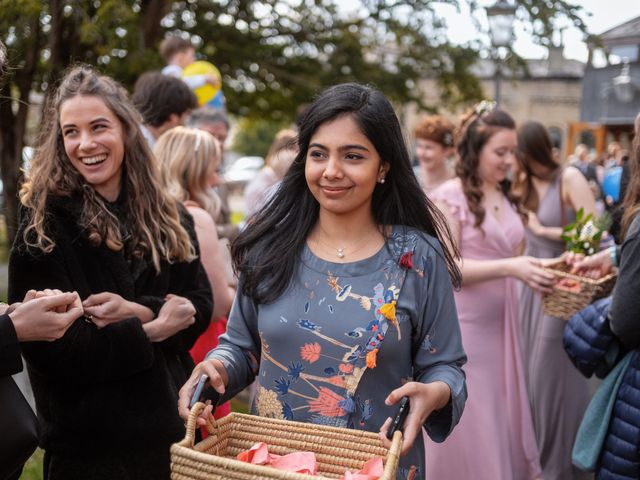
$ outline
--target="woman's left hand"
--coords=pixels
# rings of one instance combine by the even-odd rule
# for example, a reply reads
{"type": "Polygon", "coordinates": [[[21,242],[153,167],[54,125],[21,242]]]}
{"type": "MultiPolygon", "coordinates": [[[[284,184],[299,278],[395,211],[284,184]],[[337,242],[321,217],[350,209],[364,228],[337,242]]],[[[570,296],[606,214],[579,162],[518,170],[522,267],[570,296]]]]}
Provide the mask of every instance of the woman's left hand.
{"type": "MultiPolygon", "coordinates": [[[[393,390],[385,400],[386,405],[395,405],[405,396],[409,397],[409,412],[404,424],[403,433],[402,455],[406,454],[411,448],[417,437],[421,432],[422,426],[431,413],[445,407],[451,399],[451,391],[449,387],[445,382],[440,381],[436,381],[431,383],[409,382],[397,389],[393,390]]],[[[392,423],[392,419],[390,416],[382,426],[380,430],[379,435],[385,447],[389,448],[392,443],[387,439],[386,434],[392,423]]]]}
{"type": "Polygon", "coordinates": [[[126,300],[119,295],[111,292],[102,292],[100,293],[91,295],[82,302],[85,316],[89,317],[98,328],[102,328],[112,323],[136,316],[132,303],[126,300]]]}

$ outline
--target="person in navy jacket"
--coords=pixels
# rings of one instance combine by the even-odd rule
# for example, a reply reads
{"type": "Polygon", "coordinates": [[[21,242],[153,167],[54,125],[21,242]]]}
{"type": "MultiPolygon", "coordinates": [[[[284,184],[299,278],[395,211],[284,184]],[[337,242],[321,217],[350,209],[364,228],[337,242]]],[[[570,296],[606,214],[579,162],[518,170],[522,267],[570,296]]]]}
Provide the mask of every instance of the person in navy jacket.
{"type": "Polygon", "coordinates": [[[632,357],[618,390],[605,441],[597,464],[596,478],[609,480],[640,479],[640,237],[640,114],[635,120],[635,135],[631,159],[633,172],[624,202],[623,231],[622,246],[610,248],[590,257],[568,259],[575,269],[600,267],[604,273],[614,266],[619,266],[618,278],[608,312],[602,309],[603,302],[597,303],[573,318],[565,331],[565,347],[576,364],[587,374],[602,366],[606,353],[616,341],[621,344],[621,353],[632,351],[632,357]]]}

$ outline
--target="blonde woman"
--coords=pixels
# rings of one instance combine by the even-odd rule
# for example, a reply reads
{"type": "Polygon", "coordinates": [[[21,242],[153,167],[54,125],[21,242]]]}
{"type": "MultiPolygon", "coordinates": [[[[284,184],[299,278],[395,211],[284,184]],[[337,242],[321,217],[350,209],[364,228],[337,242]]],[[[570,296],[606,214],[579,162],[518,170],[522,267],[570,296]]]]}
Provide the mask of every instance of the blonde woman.
{"type": "MultiPolygon", "coordinates": [[[[208,351],[218,345],[218,336],[226,331],[226,316],[229,312],[235,292],[233,288],[229,287],[226,271],[231,268],[229,261],[218,238],[214,220],[219,212],[220,201],[212,187],[219,181],[218,172],[221,162],[221,149],[217,140],[210,134],[202,130],[180,127],[175,127],[161,136],[154,148],[154,153],[162,167],[165,184],[169,193],[182,202],[194,219],[196,233],[200,247],[202,262],[212,287],[214,304],[212,322],[190,351],[195,362],[201,362],[208,351]]],[[[221,416],[229,412],[228,403],[216,409],[216,415],[221,416]]]]}
{"type": "Polygon", "coordinates": [[[9,263],[9,301],[20,301],[30,289],[77,291],[82,301],[83,315],[71,325],[61,339],[50,342],[26,342],[21,347],[26,357],[42,430],[40,445],[45,449],[44,476],[46,480],[81,478],[89,480],[118,478],[147,480],[169,478],[169,446],[184,436],[184,425],[177,414],[176,386],[191,362],[186,351],[207,327],[211,316],[211,290],[199,260],[193,223],[179,203],[163,191],[157,167],[139,127],[140,119],[121,85],[87,66],[80,66],[68,71],[48,106],[35,156],[20,196],[24,211],[9,263]]]}

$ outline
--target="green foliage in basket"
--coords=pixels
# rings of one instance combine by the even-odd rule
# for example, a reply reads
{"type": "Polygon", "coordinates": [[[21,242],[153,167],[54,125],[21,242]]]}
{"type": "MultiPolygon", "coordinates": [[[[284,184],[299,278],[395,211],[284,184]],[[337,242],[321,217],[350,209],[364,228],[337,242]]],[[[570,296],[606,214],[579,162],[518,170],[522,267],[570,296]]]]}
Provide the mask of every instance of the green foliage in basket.
{"type": "Polygon", "coordinates": [[[591,255],[597,251],[603,234],[611,225],[611,217],[606,213],[596,218],[590,213],[586,215],[581,207],[576,214],[576,221],[565,226],[561,238],[565,243],[567,251],[591,255]]]}

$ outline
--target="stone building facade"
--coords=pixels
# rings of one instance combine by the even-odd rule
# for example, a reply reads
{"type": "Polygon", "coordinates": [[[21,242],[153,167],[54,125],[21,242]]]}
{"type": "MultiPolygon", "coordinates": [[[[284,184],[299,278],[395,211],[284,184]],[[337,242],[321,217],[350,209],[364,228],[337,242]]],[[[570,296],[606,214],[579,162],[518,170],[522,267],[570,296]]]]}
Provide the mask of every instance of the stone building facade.
{"type": "MultiPolygon", "coordinates": [[[[535,119],[548,127],[556,145],[565,152],[570,123],[579,121],[582,91],[582,81],[585,65],[581,62],[564,58],[560,46],[550,50],[548,58],[537,60],[526,60],[527,67],[526,71],[514,72],[507,70],[502,74],[500,106],[514,117],[517,123],[535,119]]],[[[495,91],[495,64],[488,60],[481,60],[474,66],[475,74],[479,79],[486,99],[493,99],[495,91]]],[[[415,105],[407,105],[401,113],[407,137],[413,144],[413,132],[418,121],[426,114],[417,110],[415,105]]],[[[426,103],[430,105],[438,105],[439,101],[437,84],[434,79],[424,79],[420,85],[426,103]]],[[[450,110],[440,107],[438,112],[457,122],[464,109],[450,110]]]]}

